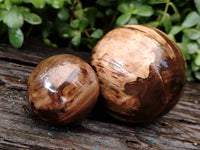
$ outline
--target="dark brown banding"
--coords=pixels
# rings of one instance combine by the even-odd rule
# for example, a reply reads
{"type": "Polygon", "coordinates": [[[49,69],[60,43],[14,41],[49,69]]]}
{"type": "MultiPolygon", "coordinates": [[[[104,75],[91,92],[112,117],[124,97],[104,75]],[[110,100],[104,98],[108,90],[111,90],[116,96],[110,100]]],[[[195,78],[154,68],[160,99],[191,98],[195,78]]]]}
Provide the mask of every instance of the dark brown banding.
{"type": "Polygon", "coordinates": [[[118,119],[129,122],[141,122],[152,121],[170,111],[177,103],[183,90],[185,82],[185,63],[183,55],[177,45],[165,34],[157,29],[142,25],[126,25],[112,30],[105,35],[96,45],[93,51],[95,51],[92,56],[91,64],[96,70],[100,82],[102,97],[103,97],[102,102],[109,114],[118,119]]]}
{"type": "Polygon", "coordinates": [[[174,51],[176,51],[178,47],[177,46],[176,44],[175,46],[175,42],[170,39],[169,38],[166,34],[163,33],[159,30],[155,30],[160,36],[161,34],[161,36],[165,41],[166,39],[167,44],[171,46],[174,51]]]}
{"type": "Polygon", "coordinates": [[[70,82],[67,80],[59,86],[57,90],[57,91],[61,91],[67,86],[71,84],[73,82],[70,82]]]}
{"type": "Polygon", "coordinates": [[[145,33],[146,32],[137,28],[132,27],[128,26],[130,27],[122,26],[121,27],[117,27],[119,28],[131,30],[137,30],[137,31],[145,33]]]}
{"type": "Polygon", "coordinates": [[[49,58],[45,60],[34,69],[29,78],[28,85],[28,89],[29,101],[35,113],[37,114],[44,120],[54,124],[67,124],[77,120],[83,117],[89,113],[93,108],[96,104],[99,93],[99,84],[95,73],[91,67],[86,62],[76,56],[64,54],[62,55],[56,55],[49,58]]]}

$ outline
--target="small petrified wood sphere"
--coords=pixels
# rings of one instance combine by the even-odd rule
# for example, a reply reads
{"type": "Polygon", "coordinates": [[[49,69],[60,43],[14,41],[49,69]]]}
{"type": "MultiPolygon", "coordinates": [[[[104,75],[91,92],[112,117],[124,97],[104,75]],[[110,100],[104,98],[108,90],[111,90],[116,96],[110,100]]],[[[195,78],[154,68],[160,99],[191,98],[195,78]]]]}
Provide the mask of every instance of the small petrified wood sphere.
{"type": "Polygon", "coordinates": [[[28,90],[29,102],[34,112],[40,116],[44,120],[54,124],[65,124],[70,123],[79,119],[83,117],[90,112],[95,105],[98,98],[99,92],[99,83],[97,79],[96,75],[92,68],[86,62],[79,58],[75,56],[66,54],[61,54],[50,57],[39,64],[32,72],[29,78],[28,85],[28,90]]]}
{"type": "Polygon", "coordinates": [[[101,94],[103,98],[102,102],[105,107],[107,112],[112,116],[118,119],[129,122],[141,122],[152,121],[158,117],[163,115],[170,111],[175,106],[179,99],[185,82],[185,63],[183,55],[177,45],[164,33],[157,29],[151,27],[140,25],[125,25],[112,30],[103,37],[96,45],[93,50],[93,53],[91,59],[91,63],[96,71],[100,84],[101,90],[101,94]]]}

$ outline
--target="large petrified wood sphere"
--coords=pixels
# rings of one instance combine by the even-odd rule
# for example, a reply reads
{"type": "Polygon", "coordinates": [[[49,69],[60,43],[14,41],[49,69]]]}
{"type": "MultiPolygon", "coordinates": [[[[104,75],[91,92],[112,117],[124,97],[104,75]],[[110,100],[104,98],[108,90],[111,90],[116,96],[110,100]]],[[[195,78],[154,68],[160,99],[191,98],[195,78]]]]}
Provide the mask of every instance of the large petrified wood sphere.
{"type": "Polygon", "coordinates": [[[102,102],[105,106],[108,113],[112,116],[118,119],[129,122],[138,122],[151,121],[160,116],[165,114],[171,110],[179,100],[185,81],[185,63],[184,58],[180,50],[174,42],[164,33],[157,29],[151,27],[140,25],[126,25],[114,29],[105,35],[97,44],[94,48],[91,59],[91,63],[97,73],[101,89],[101,93],[103,98],[102,102]]]}
{"type": "Polygon", "coordinates": [[[28,91],[29,101],[35,113],[37,114],[44,120],[54,124],[65,124],[70,123],[85,116],[87,114],[88,114],[95,105],[99,94],[99,83],[97,79],[96,75],[92,68],[86,62],[79,58],[75,56],[66,54],[56,55],[49,58],[40,63],[32,72],[29,79],[28,84],[28,91]]]}

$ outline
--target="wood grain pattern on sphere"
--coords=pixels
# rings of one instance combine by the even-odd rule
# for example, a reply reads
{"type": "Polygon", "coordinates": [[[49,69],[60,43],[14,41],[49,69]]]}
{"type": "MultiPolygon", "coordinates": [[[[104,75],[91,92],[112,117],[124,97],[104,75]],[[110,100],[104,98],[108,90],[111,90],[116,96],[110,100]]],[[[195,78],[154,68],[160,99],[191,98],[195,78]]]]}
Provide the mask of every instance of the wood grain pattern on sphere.
{"type": "Polygon", "coordinates": [[[29,79],[28,84],[28,89],[29,101],[35,113],[39,115],[42,119],[55,124],[65,124],[70,123],[85,116],[88,112],[89,113],[96,103],[99,93],[99,84],[95,73],[91,67],[87,63],[81,59],[75,56],[66,54],[56,55],[49,58],[40,63],[32,72],[29,79]]]}
{"type": "Polygon", "coordinates": [[[100,83],[101,91],[103,98],[102,102],[107,109],[108,113],[118,119],[130,122],[136,122],[151,121],[160,116],[165,114],[175,106],[179,99],[185,82],[185,63],[184,58],[180,50],[174,41],[173,41],[164,33],[157,29],[151,27],[140,25],[125,25],[112,30],[105,35],[97,44],[94,48],[91,60],[92,65],[96,71],[100,83]]]}

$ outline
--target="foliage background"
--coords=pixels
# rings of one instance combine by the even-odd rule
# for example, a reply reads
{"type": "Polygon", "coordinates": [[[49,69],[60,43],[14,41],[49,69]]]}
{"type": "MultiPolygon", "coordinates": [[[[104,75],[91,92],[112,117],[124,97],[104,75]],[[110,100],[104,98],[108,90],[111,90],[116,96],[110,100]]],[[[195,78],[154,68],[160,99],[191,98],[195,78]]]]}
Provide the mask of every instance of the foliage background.
{"type": "Polygon", "coordinates": [[[174,1],[166,0],[90,0],[0,0],[0,41],[9,41],[14,47],[19,48],[21,47],[25,39],[34,36],[40,37],[45,43],[54,47],[69,47],[78,50],[91,50],[99,39],[107,32],[115,27],[127,24],[143,24],[152,26],[162,30],[170,36],[178,45],[184,54],[187,65],[187,80],[191,81],[194,80],[200,80],[200,0],[172,0],[174,1]]]}

